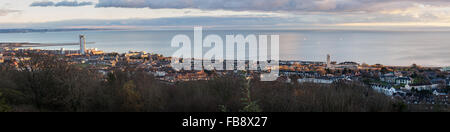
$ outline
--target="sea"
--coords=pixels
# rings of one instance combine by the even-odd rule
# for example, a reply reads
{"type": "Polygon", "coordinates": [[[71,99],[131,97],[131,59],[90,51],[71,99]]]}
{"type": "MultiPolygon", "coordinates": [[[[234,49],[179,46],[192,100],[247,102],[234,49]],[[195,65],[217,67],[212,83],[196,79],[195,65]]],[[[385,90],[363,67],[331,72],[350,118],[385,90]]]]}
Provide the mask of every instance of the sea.
{"type": "MultiPolygon", "coordinates": [[[[441,67],[450,65],[450,31],[387,31],[355,30],[206,30],[203,30],[203,36],[214,35],[218,35],[222,37],[225,42],[226,35],[275,35],[280,35],[280,59],[285,60],[314,61],[326,61],[327,54],[330,54],[332,61],[341,62],[350,61],[369,64],[378,64],[398,66],[408,66],[414,64],[425,66],[432,66],[441,67]]],[[[88,42],[95,42],[95,44],[89,44],[86,48],[96,48],[108,52],[116,52],[123,53],[131,51],[142,51],[170,56],[180,48],[171,47],[172,38],[177,35],[186,35],[194,39],[194,30],[90,30],[87,31],[47,32],[15,33],[0,33],[0,42],[19,42],[42,43],[78,43],[80,34],[85,34],[88,42]]],[[[74,50],[79,49],[79,46],[54,46],[52,47],[37,47],[44,49],[59,49],[64,48],[68,50],[74,50]]]]}

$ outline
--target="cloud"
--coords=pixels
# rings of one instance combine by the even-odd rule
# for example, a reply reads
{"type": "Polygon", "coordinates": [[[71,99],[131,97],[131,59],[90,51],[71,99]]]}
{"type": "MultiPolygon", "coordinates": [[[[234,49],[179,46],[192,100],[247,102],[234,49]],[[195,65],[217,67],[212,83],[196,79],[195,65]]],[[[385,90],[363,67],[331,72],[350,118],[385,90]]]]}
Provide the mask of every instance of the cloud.
{"type": "Polygon", "coordinates": [[[34,7],[43,7],[54,6],[55,3],[50,1],[42,1],[38,2],[34,2],[29,6],[34,7]]]}
{"type": "Polygon", "coordinates": [[[75,19],[49,22],[35,23],[0,23],[0,28],[56,28],[79,27],[117,27],[143,29],[164,29],[189,30],[196,26],[202,26],[215,29],[240,29],[279,29],[283,30],[286,29],[290,30],[295,29],[342,29],[349,30],[353,29],[358,30],[362,29],[367,30],[384,30],[407,31],[450,31],[450,24],[438,25],[431,23],[431,28],[429,23],[415,23],[413,18],[405,16],[398,16],[398,17],[386,15],[369,15],[376,17],[373,19],[362,19],[359,15],[347,16],[337,16],[329,14],[325,15],[305,15],[293,17],[280,17],[238,16],[211,16],[181,17],[154,18],[128,19],[113,19],[109,20],[103,19],[75,19]],[[387,22],[385,23],[372,23],[374,22],[387,22]],[[405,22],[409,22],[405,26],[405,22]]]}
{"type": "Polygon", "coordinates": [[[107,20],[72,20],[53,22],[49,22],[45,23],[46,25],[55,26],[115,26],[173,26],[193,26],[197,25],[210,26],[231,26],[246,25],[244,26],[253,25],[272,25],[280,23],[286,23],[289,19],[277,17],[266,17],[262,18],[256,17],[171,17],[169,18],[142,19],[129,19],[107,20]]]}
{"type": "Polygon", "coordinates": [[[437,6],[446,6],[450,5],[450,1],[446,0],[100,0],[96,7],[108,7],[131,8],[145,8],[160,9],[162,8],[179,9],[189,8],[207,10],[222,10],[245,11],[277,11],[300,12],[361,12],[359,11],[370,12],[382,10],[387,10],[407,8],[412,6],[417,3],[421,4],[437,6]]]}
{"type": "MultiPolygon", "coordinates": [[[[176,18],[180,15],[170,16],[157,16],[153,17],[139,16],[134,15],[139,13],[130,13],[129,17],[100,17],[98,21],[86,21],[91,23],[84,23],[85,21],[77,21],[72,24],[68,24],[70,20],[63,23],[52,23],[55,25],[62,25],[66,24],[75,26],[98,25],[115,26],[113,25],[128,26],[182,26],[202,25],[205,26],[240,26],[245,27],[253,25],[292,27],[296,27],[304,25],[328,25],[344,27],[367,27],[384,26],[397,27],[398,25],[409,26],[439,26],[450,27],[450,15],[450,0],[98,0],[98,2],[79,2],[89,0],[59,0],[63,2],[47,2],[43,1],[33,3],[34,6],[76,6],[95,5],[96,8],[118,8],[110,10],[121,11],[134,11],[120,8],[140,8],[163,9],[187,9],[182,11],[186,17],[176,18]],[[244,13],[255,13],[267,15],[261,16],[249,15],[244,13]],[[115,18],[125,20],[110,20],[115,18]],[[196,12],[205,12],[209,14],[198,13],[196,12]],[[105,22],[99,20],[107,19],[105,22]],[[137,18],[135,19],[125,19],[127,18],[137,18]],[[155,19],[145,19],[147,18],[157,18],[155,19]]],[[[84,19],[76,17],[71,19],[84,19]]],[[[85,19],[98,19],[90,17],[85,19]]],[[[147,11],[144,9],[135,11],[147,11]]]]}
{"type": "Polygon", "coordinates": [[[152,9],[170,8],[179,9],[190,8],[208,10],[232,10],[239,11],[248,10],[271,11],[279,11],[286,10],[284,11],[305,10],[315,10],[321,9],[325,10],[335,8],[332,2],[336,0],[100,0],[96,7],[110,7],[133,8],[154,8],[152,9]]]}
{"type": "Polygon", "coordinates": [[[34,2],[29,6],[34,7],[74,7],[85,6],[94,5],[94,3],[92,2],[86,2],[70,1],[64,1],[58,2],[54,3],[56,2],[46,1],[42,1],[38,2],[34,2]]]}
{"type": "Polygon", "coordinates": [[[16,13],[21,11],[18,10],[14,10],[4,9],[0,9],[0,16],[5,16],[11,13],[16,13]]]}
{"type": "Polygon", "coordinates": [[[0,23],[0,28],[4,27],[39,28],[53,28],[76,27],[110,27],[114,26],[119,27],[139,27],[139,29],[151,27],[150,29],[166,28],[169,29],[190,29],[195,26],[199,26],[229,29],[231,28],[240,29],[253,28],[258,27],[257,29],[265,28],[269,28],[286,27],[284,26],[275,26],[278,24],[287,23],[291,23],[295,22],[296,26],[305,25],[300,23],[309,23],[287,18],[275,17],[233,17],[229,16],[225,17],[214,17],[200,16],[198,17],[176,17],[164,18],[142,19],[116,19],[112,20],[90,19],[78,19],[58,21],[51,22],[35,23],[16,23],[4,24],[0,23]]]}
{"type": "Polygon", "coordinates": [[[86,6],[93,5],[93,3],[91,2],[85,2],[69,1],[62,1],[55,4],[56,7],[63,6],[73,7],[82,6],[86,6]]]}

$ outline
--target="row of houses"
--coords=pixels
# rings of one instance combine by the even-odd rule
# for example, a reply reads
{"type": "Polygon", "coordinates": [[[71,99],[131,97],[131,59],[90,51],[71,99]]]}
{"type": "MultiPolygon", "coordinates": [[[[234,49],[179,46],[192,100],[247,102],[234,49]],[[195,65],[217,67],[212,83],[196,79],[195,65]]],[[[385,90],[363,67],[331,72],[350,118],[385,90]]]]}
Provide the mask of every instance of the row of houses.
{"type": "Polygon", "coordinates": [[[397,89],[390,85],[372,84],[371,87],[376,91],[384,94],[388,96],[392,96],[395,94],[403,95],[407,93],[406,92],[402,90],[405,90],[410,91],[414,89],[414,90],[421,91],[434,91],[433,93],[437,95],[442,95],[446,93],[436,93],[438,89],[438,84],[425,85],[421,85],[415,86],[405,85],[405,87],[401,87],[400,89],[397,89]]]}
{"type": "Polygon", "coordinates": [[[331,84],[335,81],[329,79],[325,79],[309,78],[302,78],[304,79],[299,79],[297,80],[299,84],[300,83],[311,83],[326,84],[331,84]]]}
{"type": "Polygon", "coordinates": [[[439,88],[439,84],[431,84],[429,85],[415,85],[417,86],[411,85],[404,85],[406,86],[401,88],[401,89],[408,90],[413,90],[413,89],[418,91],[422,91],[426,90],[430,91],[434,89],[438,89],[439,88]]]}
{"type": "Polygon", "coordinates": [[[394,74],[390,74],[388,75],[384,75],[380,77],[380,80],[384,82],[390,83],[391,84],[395,84],[399,85],[403,84],[408,85],[412,83],[413,81],[413,79],[409,77],[395,76],[394,74]]]}
{"type": "Polygon", "coordinates": [[[406,92],[398,90],[391,86],[387,85],[388,86],[384,85],[378,85],[374,84],[370,87],[376,91],[380,93],[382,93],[388,96],[393,96],[395,94],[405,95],[406,93],[406,92]]]}
{"type": "Polygon", "coordinates": [[[344,76],[340,76],[342,77],[328,77],[312,78],[302,78],[297,80],[298,83],[310,83],[327,84],[331,84],[335,82],[337,82],[343,80],[351,81],[350,77],[344,76]]]}

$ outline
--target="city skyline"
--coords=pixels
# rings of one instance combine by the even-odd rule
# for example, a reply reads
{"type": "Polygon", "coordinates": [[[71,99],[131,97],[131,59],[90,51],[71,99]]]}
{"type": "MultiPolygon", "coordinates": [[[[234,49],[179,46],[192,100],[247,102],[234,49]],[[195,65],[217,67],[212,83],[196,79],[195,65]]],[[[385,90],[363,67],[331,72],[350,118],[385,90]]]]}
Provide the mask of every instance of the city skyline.
{"type": "MultiPolygon", "coordinates": [[[[43,128],[62,125],[68,128],[77,128],[97,126],[107,128],[96,123],[101,122],[126,128],[146,127],[151,129],[230,130],[279,130],[283,129],[300,130],[302,126],[309,126],[301,121],[311,122],[326,121],[322,126],[338,126],[348,127],[351,122],[341,125],[335,123],[342,118],[308,118],[296,113],[385,112],[450,112],[450,51],[450,0],[0,0],[0,113],[19,112],[67,113],[74,112],[112,113],[117,112],[153,112],[157,114],[148,116],[150,121],[141,121],[130,119],[121,120],[91,116],[95,119],[74,123],[66,122],[75,119],[64,117],[50,118],[40,125],[41,118],[25,119],[14,117],[3,121],[17,124],[25,122],[27,126],[43,128]]],[[[374,118],[361,117],[348,120],[373,125],[374,118]]],[[[412,120],[420,117],[409,116],[412,120]]],[[[442,126],[433,122],[433,126],[442,126]]]]}

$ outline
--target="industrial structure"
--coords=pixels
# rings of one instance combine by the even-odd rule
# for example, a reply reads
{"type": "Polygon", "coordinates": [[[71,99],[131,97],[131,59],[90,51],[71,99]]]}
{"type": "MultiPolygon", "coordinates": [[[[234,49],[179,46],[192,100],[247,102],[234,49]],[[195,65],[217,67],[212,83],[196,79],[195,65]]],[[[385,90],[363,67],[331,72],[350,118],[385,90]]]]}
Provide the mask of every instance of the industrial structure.
{"type": "Polygon", "coordinates": [[[330,54],[327,54],[327,68],[332,68],[331,62],[331,58],[330,54]]]}
{"type": "Polygon", "coordinates": [[[85,55],[86,53],[86,39],[85,35],[79,35],[80,43],[80,53],[81,55],[85,55]]]}

